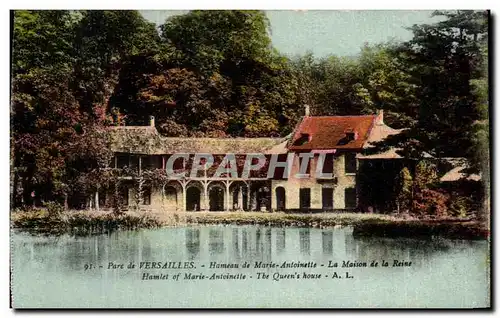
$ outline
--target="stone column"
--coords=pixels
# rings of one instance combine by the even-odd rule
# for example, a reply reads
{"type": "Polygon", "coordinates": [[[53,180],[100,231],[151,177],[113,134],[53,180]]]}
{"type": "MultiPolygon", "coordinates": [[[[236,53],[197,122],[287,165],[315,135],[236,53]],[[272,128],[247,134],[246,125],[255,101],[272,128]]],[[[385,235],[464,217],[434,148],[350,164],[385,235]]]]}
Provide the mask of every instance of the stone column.
{"type": "Polygon", "coordinates": [[[203,182],[204,191],[203,206],[199,208],[201,209],[199,210],[208,211],[209,209],[209,205],[208,190],[208,186],[207,182],[203,182]]]}
{"type": "Polygon", "coordinates": [[[243,210],[243,187],[239,186],[241,187],[238,187],[238,199],[237,197],[238,203],[237,201],[238,205],[238,210],[243,210]]]}
{"type": "Polygon", "coordinates": [[[186,211],[186,185],[184,184],[182,184],[182,209],[185,213],[186,211]]]}
{"type": "Polygon", "coordinates": [[[230,211],[230,191],[229,186],[230,186],[228,181],[224,182],[226,183],[226,211],[230,211]]]}
{"type": "Polygon", "coordinates": [[[251,211],[251,190],[249,186],[247,189],[247,211],[251,211]]]}
{"type": "Polygon", "coordinates": [[[95,193],[95,208],[98,212],[99,210],[99,194],[98,189],[95,193]]]}
{"type": "Polygon", "coordinates": [[[258,204],[257,203],[257,193],[258,195],[257,191],[253,191],[255,192],[251,192],[251,206],[250,210],[252,211],[256,211],[257,209],[258,204]]]}

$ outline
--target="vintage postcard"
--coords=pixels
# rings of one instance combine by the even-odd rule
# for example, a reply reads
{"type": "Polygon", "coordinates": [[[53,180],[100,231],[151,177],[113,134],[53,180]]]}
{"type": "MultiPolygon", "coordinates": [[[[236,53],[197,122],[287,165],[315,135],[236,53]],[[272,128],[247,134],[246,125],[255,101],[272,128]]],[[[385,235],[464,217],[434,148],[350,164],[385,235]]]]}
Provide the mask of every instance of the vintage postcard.
{"type": "Polygon", "coordinates": [[[490,14],[488,10],[405,11],[309,11],[188,10],[184,11],[11,10],[10,285],[12,309],[68,308],[349,308],[353,309],[410,308],[491,308],[490,203],[490,136],[488,63],[490,14]]]}

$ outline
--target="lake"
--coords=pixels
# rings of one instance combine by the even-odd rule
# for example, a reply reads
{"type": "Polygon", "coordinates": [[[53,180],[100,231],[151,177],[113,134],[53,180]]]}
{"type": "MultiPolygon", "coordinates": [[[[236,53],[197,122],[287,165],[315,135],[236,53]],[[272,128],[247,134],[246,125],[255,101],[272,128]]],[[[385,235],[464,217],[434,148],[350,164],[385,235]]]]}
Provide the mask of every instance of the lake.
{"type": "Polygon", "coordinates": [[[11,286],[15,308],[238,308],[384,308],[388,307],[435,308],[489,307],[489,247],[487,241],[472,241],[437,239],[424,240],[353,237],[351,228],[320,229],[306,228],[285,228],[258,226],[188,226],[183,227],[114,232],[110,234],[84,237],[60,236],[37,236],[15,231],[11,235],[11,286]]]}

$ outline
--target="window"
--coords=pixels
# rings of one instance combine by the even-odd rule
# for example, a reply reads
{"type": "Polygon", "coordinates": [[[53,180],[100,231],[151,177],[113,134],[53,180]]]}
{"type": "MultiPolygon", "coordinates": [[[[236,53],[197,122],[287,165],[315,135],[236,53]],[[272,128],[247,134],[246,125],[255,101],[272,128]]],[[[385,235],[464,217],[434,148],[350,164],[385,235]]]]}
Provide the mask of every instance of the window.
{"type": "MultiPolygon", "coordinates": [[[[286,179],[287,177],[287,175],[285,175],[285,167],[276,167],[274,173],[274,177],[272,178],[279,180],[286,179]]],[[[277,162],[286,162],[287,160],[287,154],[280,154],[279,153],[277,162]]]]}
{"type": "Polygon", "coordinates": [[[301,133],[300,137],[295,140],[294,145],[297,146],[303,145],[311,141],[311,135],[307,133],[301,133]]]}
{"type": "Polygon", "coordinates": [[[322,188],[322,209],[325,210],[333,210],[333,188],[322,188]]]}
{"type": "Polygon", "coordinates": [[[300,208],[302,210],[307,210],[310,208],[311,202],[311,189],[309,188],[301,188],[299,192],[300,208]]]}
{"type": "Polygon", "coordinates": [[[127,154],[117,154],[116,157],[116,162],[117,168],[124,168],[128,166],[129,166],[129,155],[127,154]]]}
{"type": "Polygon", "coordinates": [[[348,142],[353,141],[358,139],[358,137],[357,132],[351,131],[347,132],[346,133],[346,137],[345,137],[348,142]]]}
{"type": "Polygon", "coordinates": [[[354,188],[346,188],[345,191],[345,208],[348,209],[356,208],[356,189],[354,188]]]}
{"type": "Polygon", "coordinates": [[[354,153],[346,153],[345,156],[345,173],[356,173],[356,154],[354,153]]]}
{"type": "MultiPolygon", "coordinates": [[[[182,170],[184,169],[186,165],[186,161],[190,160],[182,157],[178,157],[170,164],[172,164],[172,168],[174,171],[178,170],[182,170]]],[[[166,163],[168,161],[170,157],[166,159],[166,163]]]]}
{"type": "Polygon", "coordinates": [[[129,168],[133,169],[131,170],[139,171],[139,156],[137,155],[130,155],[130,164],[129,168]]]}
{"type": "Polygon", "coordinates": [[[326,154],[325,159],[323,166],[323,173],[333,173],[334,167],[334,154],[326,154]]]}
{"type": "Polygon", "coordinates": [[[149,170],[153,168],[153,158],[150,156],[142,156],[141,159],[141,168],[144,172],[144,170],[149,170]]]}
{"type": "Polygon", "coordinates": [[[162,167],[162,157],[157,155],[153,155],[155,156],[143,156],[142,159],[141,169],[146,170],[158,169],[162,167]]]}
{"type": "Polygon", "coordinates": [[[300,170],[302,165],[302,161],[304,160],[308,160],[307,166],[306,168],[306,172],[304,173],[309,174],[310,174],[310,171],[311,161],[315,159],[313,158],[308,158],[310,157],[305,158],[299,157],[299,172],[300,170]]]}

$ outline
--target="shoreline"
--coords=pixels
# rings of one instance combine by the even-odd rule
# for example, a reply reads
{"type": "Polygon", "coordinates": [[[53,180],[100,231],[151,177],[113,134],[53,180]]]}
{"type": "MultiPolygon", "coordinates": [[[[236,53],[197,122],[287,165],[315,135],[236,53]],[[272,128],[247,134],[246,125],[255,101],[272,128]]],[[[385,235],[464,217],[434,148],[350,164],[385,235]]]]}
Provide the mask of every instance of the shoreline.
{"type": "Polygon", "coordinates": [[[464,219],[422,219],[384,214],[350,213],[321,213],[245,212],[142,212],[129,211],[118,215],[108,211],[65,211],[52,214],[45,210],[17,211],[11,212],[11,228],[39,235],[59,235],[68,233],[78,235],[88,235],[108,233],[118,230],[132,230],[193,225],[257,225],[283,227],[331,228],[349,226],[353,226],[353,235],[361,237],[402,237],[431,238],[435,236],[453,239],[483,240],[489,238],[489,229],[482,223],[476,220],[464,219]]]}

